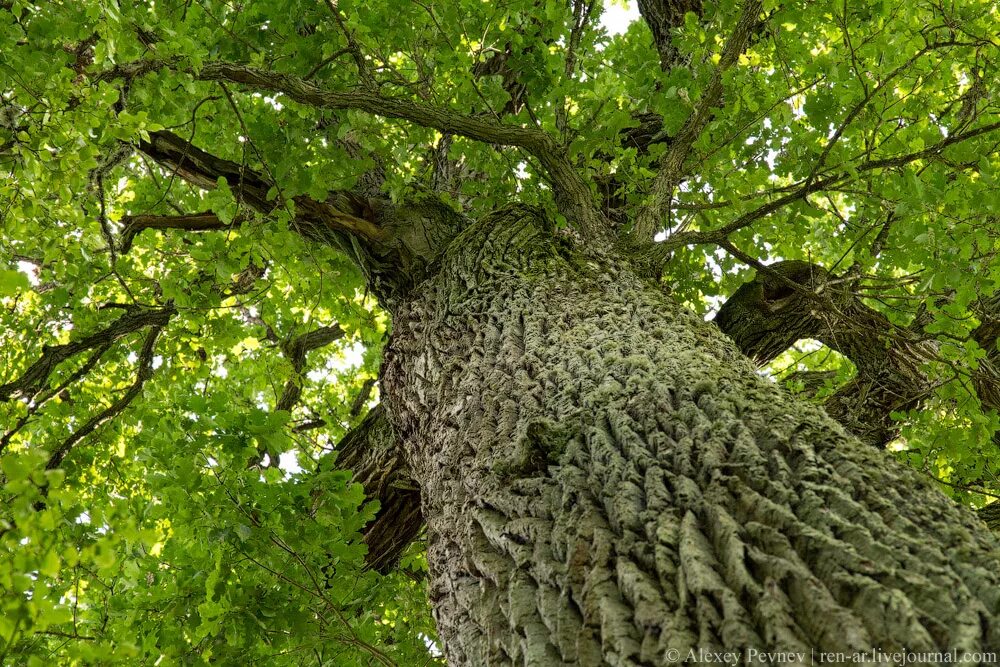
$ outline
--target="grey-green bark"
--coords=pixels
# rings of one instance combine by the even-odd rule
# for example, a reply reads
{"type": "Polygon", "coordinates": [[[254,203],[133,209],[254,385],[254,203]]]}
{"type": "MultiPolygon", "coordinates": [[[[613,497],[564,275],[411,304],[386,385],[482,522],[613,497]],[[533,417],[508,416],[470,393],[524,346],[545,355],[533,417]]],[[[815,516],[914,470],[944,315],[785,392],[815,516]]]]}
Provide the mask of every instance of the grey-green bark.
{"type": "Polygon", "coordinates": [[[801,402],[762,378],[713,325],[702,322],[611,259],[579,256],[550,233],[536,214],[513,208],[467,229],[451,244],[436,275],[417,287],[394,312],[394,332],[382,379],[385,399],[421,493],[428,530],[433,603],[447,657],[455,665],[660,665],[677,651],[763,649],[795,651],[881,648],[983,650],[1000,647],[1000,560],[995,539],[972,514],[954,505],[926,480],[852,437],[819,409],[801,402]]]}
{"type": "MultiPolygon", "coordinates": [[[[446,652],[453,664],[662,664],[690,649],[850,650],[856,649],[995,649],[1000,643],[995,622],[1000,609],[996,539],[973,517],[936,491],[928,481],[846,434],[835,421],[762,379],[717,328],[681,310],[653,285],[634,276],[625,265],[599,254],[584,258],[533,212],[513,208],[474,225],[430,202],[391,203],[359,193],[335,193],[323,202],[303,202],[294,226],[307,237],[343,248],[363,269],[372,290],[393,314],[394,335],[385,364],[383,389],[393,431],[404,449],[407,466],[399,466],[395,443],[384,438],[351,466],[365,478],[372,498],[395,493],[367,541],[391,557],[401,546],[394,519],[416,530],[412,491],[379,483],[405,468],[420,485],[422,510],[428,526],[433,599],[446,652]]],[[[235,188],[263,212],[271,205],[253,198],[265,181],[178,139],[159,133],[141,150],[194,184],[209,188],[219,174],[239,173],[235,188]]]]}
{"type": "MultiPolygon", "coordinates": [[[[802,338],[814,338],[843,354],[854,364],[856,375],[823,400],[824,411],[862,441],[881,449],[898,436],[901,423],[892,416],[916,408],[933,395],[935,384],[929,372],[932,363],[940,360],[937,338],[924,330],[930,320],[919,313],[907,327],[895,325],[884,315],[866,305],[858,295],[858,277],[849,270],[839,277],[810,262],[791,260],[758,267],[757,275],[738,289],[721,308],[714,321],[743,353],[761,365],[769,362],[802,338]]],[[[979,300],[973,307],[980,324],[969,334],[985,355],[967,372],[983,411],[1000,409],[1000,382],[998,340],[1000,336],[1000,298],[995,296],[979,300]]],[[[1000,506],[995,502],[979,511],[979,516],[994,530],[1000,529],[1000,506]]],[[[815,393],[807,386],[830,378],[825,372],[801,374],[807,393],[815,393]]],[[[994,437],[994,444],[1000,445],[1000,438],[994,437]]]]}

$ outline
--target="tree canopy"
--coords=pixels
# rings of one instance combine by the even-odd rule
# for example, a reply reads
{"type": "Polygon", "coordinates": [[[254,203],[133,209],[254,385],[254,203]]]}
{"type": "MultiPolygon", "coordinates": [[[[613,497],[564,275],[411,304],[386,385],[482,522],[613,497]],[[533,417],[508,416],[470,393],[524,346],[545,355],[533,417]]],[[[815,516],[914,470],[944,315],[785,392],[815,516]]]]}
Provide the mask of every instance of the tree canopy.
{"type": "Polygon", "coordinates": [[[157,2],[2,0],[0,20],[0,663],[25,664],[431,664],[442,659],[435,648],[418,517],[401,527],[371,521],[392,502],[413,509],[411,482],[391,477],[392,463],[358,463],[379,450],[378,372],[400,284],[382,265],[422,266],[427,238],[395,238],[383,221],[411,216],[476,217],[515,202],[541,208],[561,236],[626,254],[673,298],[719,325],[774,381],[823,405],[849,432],[917,467],[957,501],[980,508],[998,495],[1000,280],[1000,10],[992,0],[638,1],[638,19],[612,31],[602,0],[378,0],[161,0],[157,2]]]}

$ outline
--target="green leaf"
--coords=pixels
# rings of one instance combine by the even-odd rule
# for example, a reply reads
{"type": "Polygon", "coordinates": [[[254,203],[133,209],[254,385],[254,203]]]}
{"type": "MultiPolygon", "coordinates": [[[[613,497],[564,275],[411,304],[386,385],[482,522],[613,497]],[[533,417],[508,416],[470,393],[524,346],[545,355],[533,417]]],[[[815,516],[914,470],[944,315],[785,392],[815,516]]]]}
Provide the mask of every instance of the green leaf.
{"type": "Polygon", "coordinates": [[[15,296],[29,290],[30,288],[30,283],[27,276],[22,272],[15,270],[0,270],[0,297],[7,296],[15,296]]]}

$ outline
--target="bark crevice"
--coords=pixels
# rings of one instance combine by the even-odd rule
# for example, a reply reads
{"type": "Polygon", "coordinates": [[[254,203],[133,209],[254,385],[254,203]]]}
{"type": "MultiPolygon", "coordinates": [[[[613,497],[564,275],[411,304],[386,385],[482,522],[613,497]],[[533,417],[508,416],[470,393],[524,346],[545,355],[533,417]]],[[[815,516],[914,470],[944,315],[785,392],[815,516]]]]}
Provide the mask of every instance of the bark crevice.
{"type": "Polygon", "coordinates": [[[715,327],[682,310],[611,258],[579,255],[558,246],[537,213],[522,208],[505,210],[463,232],[442,258],[441,269],[394,312],[394,331],[383,374],[384,398],[415,478],[420,479],[437,624],[449,659],[456,664],[667,665],[673,650],[857,650],[882,648],[979,650],[996,645],[1000,595],[996,542],[974,517],[934,489],[929,481],[848,435],[829,416],[762,379],[715,327]],[[536,423],[552,424],[569,435],[553,461],[497,472],[536,423]]]}

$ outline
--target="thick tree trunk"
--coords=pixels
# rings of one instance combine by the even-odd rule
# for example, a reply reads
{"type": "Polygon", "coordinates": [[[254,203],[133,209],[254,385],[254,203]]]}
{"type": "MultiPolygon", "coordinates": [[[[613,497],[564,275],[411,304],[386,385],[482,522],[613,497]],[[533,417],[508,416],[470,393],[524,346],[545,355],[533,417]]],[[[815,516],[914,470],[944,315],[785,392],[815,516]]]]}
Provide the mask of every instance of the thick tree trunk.
{"type": "Polygon", "coordinates": [[[760,377],[722,334],[610,260],[580,257],[554,237],[535,213],[511,208],[464,231],[441,260],[441,269],[397,309],[383,380],[386,403],[420,489],[428,529],[433,601],[446,656],[454,665],[661,665],[681,662],[693,651],[761,649],[802,652],[808,665],[811,650],[986,650],[1000,648],[1000,560],[993,536],[972,514],[956,506],[922,477],[848,435],[830,418],[760,377]]]}

